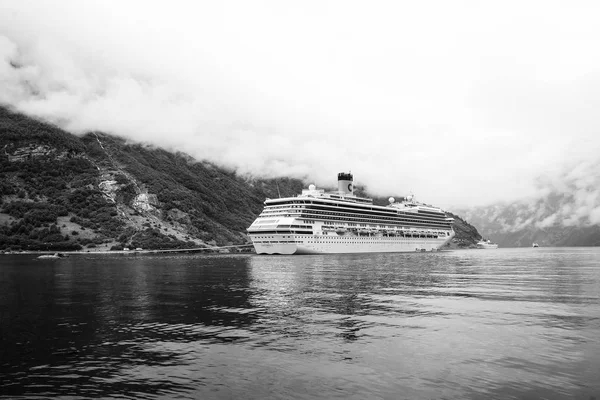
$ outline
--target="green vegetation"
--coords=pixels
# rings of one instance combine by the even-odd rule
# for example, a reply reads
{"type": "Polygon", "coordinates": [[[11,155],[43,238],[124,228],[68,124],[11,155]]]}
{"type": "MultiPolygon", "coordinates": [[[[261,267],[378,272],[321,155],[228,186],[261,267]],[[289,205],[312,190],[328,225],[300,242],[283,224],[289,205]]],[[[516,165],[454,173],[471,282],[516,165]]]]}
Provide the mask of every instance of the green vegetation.
{"type": "Polygon", "coordinates": [[[188,156],[138,144],[129,144],[120,138],[99,133],[91,133],[81,137],[74,136],[52,125],[29,118],[0,107],[0,250],[64,250],[86,248],[112,243],[111,248],[167,249],[197,247],[201,242],[219,245],[240,244],[246,242],[245,230],[260,211],[265,197],[277,197],[278,189],[282,196],[294,194],[301,190],[302,182],[293,179],[265,180],[252,180],[208,163],[195,162],[188,156]],[[136,208],[133,203],[139,193],[147,193],[157,200],[146,209],[136,208]],[[115,182],[111,199],[100,185],[104,181],[115,182]],[[69,226],[58,223],[59,217],[68,222],[69,226]],[[154,220],[153,225],[138,222],[154,220]]]}
{"type": "Polygon", "coordinates": [[[44,145],[49,145],[71,153],[84,152],[85,148],[76,136],[67,134],[61,129],[50,124],[38,121],[18,113],[14,113],[4,107],[0,106],[0,136],[3,142],[2,147],[6,144],[10,144],[16,147],[33,143],[44,145]]]}
{"type": "MultiPolygon", "coordinates": [[[[291,179],[267,180],[253,180],[249,182],[235,173],[208,163],[200,162],[191,162],[185,155],[171,153],[164,150],[139,144],[129,145],[122,139],[102,134],[98,134],[103,146],[114,161],[120,165],[130,174],[150,193],[156,194],[160,209],[166,221],[172,221],[171,210],[185,214],[189,233],[205,242],[215,240],[217,244],[240,244],[247,240],[244,235],[246,229],[261,211],[265,197],[277,197],[277,186],[282,195],[292,195],[301,191],[302,185],[301,181],[291,179]]],[[[100,148],[96,136],[89,135],[81,139],[88,148],[100,148]]]]}
{"type": "Polygon", "coordinates": [[[447,216],[454,218],[454,226],[455,236],[451,242],[447,246],[451,248],[475,248],[477,242],[481,239],[481,235],[478,233],[477,229],[459,216],[452,213],[447,212],[447,216]]]}
{"type": "Polygon", "coordinates": [[[262,210],[264,199],[300,193],[304,185],[298,179],[252,179],[206,162],[196,162],[187,155],[140,144],[131,144],[120,138],[96,132],[77,137],[56,127],[12,112],[0,106],[0,250],[70,250],[100,248],[117,250],[125,248],[168,249],[197,247],[205,244],[216,245],[241,244],[247,242],[246,229],[262,210]]]}
{"type": "MultiPolygon", "coordinates": [[[[160,249],[194,248],[195,246],[194,242],[185,242],[178,240],[173,236],[165,236],[157,228],[147,228],[144,230],[136,233],[131,239],[129,246],[131,248],[160,249]]],[[[125,244],[121,245],[126,248],[125,244]]]]}

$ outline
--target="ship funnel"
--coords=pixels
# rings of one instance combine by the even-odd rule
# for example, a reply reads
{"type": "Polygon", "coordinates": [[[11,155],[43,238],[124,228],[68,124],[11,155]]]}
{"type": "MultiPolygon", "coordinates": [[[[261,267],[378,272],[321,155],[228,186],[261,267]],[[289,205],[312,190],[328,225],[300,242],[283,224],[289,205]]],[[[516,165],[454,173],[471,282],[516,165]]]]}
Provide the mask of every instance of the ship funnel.
{"type": "Polygon", "coordinates": [[[338,190],[340,194],[349,195],[353,195],[354,186],[353,185],[353,175],[350,173],[343,173],[343,172],[338,174],[338,190]]]}

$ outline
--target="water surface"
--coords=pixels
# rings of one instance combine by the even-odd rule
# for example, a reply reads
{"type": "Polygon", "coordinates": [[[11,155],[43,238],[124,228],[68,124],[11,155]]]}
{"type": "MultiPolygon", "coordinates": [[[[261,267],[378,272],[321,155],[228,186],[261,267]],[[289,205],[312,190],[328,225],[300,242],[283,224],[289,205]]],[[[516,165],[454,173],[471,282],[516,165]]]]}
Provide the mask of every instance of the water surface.
{"type": "Polygon", "coordinates": [[[57,260],[38,260],[29,255],[0,256],[0,398],[53,398],[244,399],[282,398],[297,399],[470,399],[495,398],[600,399],[600,248],[530,248],[524,249],[470,250],[422,254],[278,256],[235,255],[229,256],[176,255],[163,256],[83,255],[57,260]]]}

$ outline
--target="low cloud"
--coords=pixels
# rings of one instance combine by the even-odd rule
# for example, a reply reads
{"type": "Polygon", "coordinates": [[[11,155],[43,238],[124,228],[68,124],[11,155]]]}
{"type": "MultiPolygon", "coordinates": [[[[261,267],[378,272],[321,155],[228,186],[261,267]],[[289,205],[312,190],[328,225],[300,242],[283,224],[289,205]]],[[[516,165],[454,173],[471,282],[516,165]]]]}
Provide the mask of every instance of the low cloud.
{"type": "Polygon", "coordinates": [[[296,4],[276,2],[207,2],[172,4],[157,2],[105,2],[4,0],[0,16],[0,102],[26,114],[51,121],[78,135],[95,129],[179,151],[235,169],[244,174],[299,177],[323,185],[333,185],[337,172],[352,170],[357,181],[379,195],[402,195],[412,191],[422,201],[446,207],[516,201],[574,188],[572,213],[535,214],[540,224],[598,219],[597,193],[588,189],[597,183],[598,172],[590,169],[600,148],[596,111],[600,102],[599,58],[592,49],[600,28],[592,16],[597,15],[597,6],[566,9],[547,4],[543,11],[548,18],[537,18],[541,10],[518,3],[503,3],[503,7],[439,4],[435,6],[392,2],[365,7],[364,3],[331,1],[296,4]]]}
{"type": "Polygon", "coordinates": [[[530,229],[544,229],[557,226],[568,227],[587,227],[600,224],[600,177],[598,173],[600,169],[600,160],[593,162],[587,161],[565,166],[561,172],[542,175],[536,184],[537,194],[526,199],[519,200],[509,203],[502,203],[491,206],[485,206],[462,209],[459,212],[469,220],[475,221],[478,226],[489,231],[512,232],[530,229]]]}

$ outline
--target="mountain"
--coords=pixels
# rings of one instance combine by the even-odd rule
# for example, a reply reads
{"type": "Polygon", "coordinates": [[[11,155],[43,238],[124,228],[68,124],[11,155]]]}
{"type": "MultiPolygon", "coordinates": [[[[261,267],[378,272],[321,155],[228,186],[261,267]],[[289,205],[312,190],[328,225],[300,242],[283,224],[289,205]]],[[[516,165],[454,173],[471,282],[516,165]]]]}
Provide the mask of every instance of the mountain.
{"type": "MultiPolygon", "coordinates": [[[[146,144],[129,142],[125,139],[99,132],[76,136],[50,125],[0,107],[0,250],[99,250],[131,248],[162,249],[242,244],[247,242],[245,230],[262,210],[264,199],[280,196],[292,196],[300,192],[305,185],[301,180],[288,178],[266,179],[245,176],[210,163],[196,160],[183,153],[175,153],[146,144]]],[[[479,239],[476,229],[457,218],[457,236],[451,247],[470,247],[479,239]]]]}
{"type": "Polygon", "coordinates": [[[496,204],[491,206],[457,210],[467,220],[478,227],[480,231],[486,238],[490,238],[502,247],[529,247],[535,242],[542,246],[600,246],[600,192],[597,172],[599,167],[598,163],[591,163],[579,169],[576,174],[566,173],[556,181],[561,184],[546,185],[540,191],[543,195],[536,198],[518,201],[510,204],[496,204]]]}

